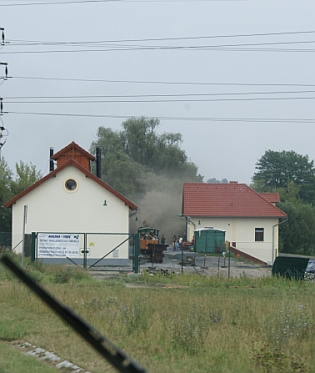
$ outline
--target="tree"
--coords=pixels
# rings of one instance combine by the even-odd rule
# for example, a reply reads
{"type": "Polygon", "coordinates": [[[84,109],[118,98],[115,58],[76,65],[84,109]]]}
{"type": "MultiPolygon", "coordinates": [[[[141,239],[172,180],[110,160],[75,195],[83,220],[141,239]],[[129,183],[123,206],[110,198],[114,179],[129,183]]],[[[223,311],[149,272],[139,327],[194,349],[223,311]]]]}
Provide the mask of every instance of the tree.
{"type": "Polygon", "coordinates": [[[305,204],[294,204],[290,202],[279,203],[279,208],[288,215],[288,221],[279,226],[280,244],[280,251],[288,253],[302,254],[305,255],[315,255],[315,208],[305,204]]]}
{"type": "Polygon", "coordinates": [[[258,170],[253,177],[253,188],[258,191],[270,191],[279,190],[284,194],[290,191],[292,192],[292,188],[295,187],[297,192],[297,197],[306,203],[315,203],[315,174],[314,161],[310,161],[308,156],[299,155],[293,151],[284,151],[280,152],[269,150],[267,150],[264,155],[260,158],[256,164],[256,169],[258,170]]]}
{"type": "Polygon", "coordinates": [[[185,151],[181,149],[182,137],[180,133],[167,133],[157,134],[159,120],[142,117],[129,119],[122,123],[122,131],[115,132],[108,128],[100,127],[97,133],[97,140],[93,142],[90,149],[91,153],[95,155],[97,146],[101,147],[102,161],[102,179],[118,191],[134,202],[138,206],[137,221],[130,218],[130,228],[133,232],[141,225],[150,225],[158,228],[170,242],[174,234],[178,235],[183,232],[183,221],[179,219],[178,215],[181,211],[183,182],[202,182],[202,176],[198,174],[198,167],[193,163],[188,161],[185,151]]]}
{"type": "Polygon", "coordinates": [[[228,182],[229,181],[225,178],[221,180],[221,181],[215,178],[211,178],[209,179],[205,182],[212,184],[227,184],[228,182]]]}
{"type": "MultiPolygon", "coordinates": [[[[122,123],[124,129],[121,133],[121,138],[124,144],[124,153],[129,156],[131,161],[138,163],[145,167],[147,171],[158,173],[167,174],[171,176],[179,176],[186,173],[191,174],[192,168],[192,164],[187,163],[187,157],[184,150],[180,149],[182,141],[182,137],[180,133],[166,133],[159,135],[155,132],[160,123],[158,119],[141,117],[142,118],[131,118],[122,123]]],[[[196,174],[197,168],[194,169],[196,174]]]]}
{"type": "Polygon", "coordinates": [[[39,180],[42,176],[40,172],[36,170],[36,166],[31,163],[27,164],[20,160],[20,164],[16,163],[16,177],[14,181],[11,181],[11,190],[14,195],[16,195],[28,188],[28,187],[32,185],[39,180]]]}
{"type": "Polygon", "coordinates": [[[40,172],[36,171],[36,167],[31,164],[29,165],[21,161],[20,160],[20,164],[16,164],[16,176],[14,180],[12,173],[4,159],[0,159],[0,164],[0,221],[0,232],[11,232],[11,210],[2,207],[4,203],[8,201],[15,196],[30,186],[41,178],[40,172]]]}
{"type": "Polygon", "coordinates": [[[97,145],[101,148],[102,160],[102,179],[123,194],[129,198],[137,198],[142,197],[148,191],[149,179],[162,175],[166,177],[177,178],[184,181],[202,181],[202,177],[197,173],[198,169],[192,162],[188,162],[185,151],[180,148],[182,137],[180,133],[164,133],[160,135],[156,132],[159,123],[159,119],[150,119],[143,117],[139,118],[131,118],[122,123],[123,130],[119,132],[115,132],[108,128],[100,127],[97,134],[98,140],[92,143],[90,151],[95,154],[97,145]]]}
{"type": "Polygon", "coordinates": [[[11,199],[13,197],[13,193],[11,191],[12,173],[4,159],[2,158],[0,161],[0,232],[11,232],[11,211],[2,207],[4,203],[11,199]]]}

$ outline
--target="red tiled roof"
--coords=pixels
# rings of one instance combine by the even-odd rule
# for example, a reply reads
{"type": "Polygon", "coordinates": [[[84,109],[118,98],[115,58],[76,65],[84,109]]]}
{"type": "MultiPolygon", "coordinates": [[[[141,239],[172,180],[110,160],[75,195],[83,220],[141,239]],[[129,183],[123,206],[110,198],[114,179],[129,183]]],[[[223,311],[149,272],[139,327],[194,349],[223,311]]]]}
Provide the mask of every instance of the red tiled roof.
{"type": "Polygon", "coordinates": [[[279,193],[271,192],[260,192],[259,194],[263,197],[268,201],[271,203],[279,203],[280,201],[280,197],[279,193]]]}
{"type": "Polygon", "coordinates": [[[183,194],[182,213],[186,216],[226,217],[275,217],[277,218],[286,217],[286,214],[271,203],[265,198],[245,184],[232,183],[228,184],[193,183],[185,183],[183,187],[183,194]]]}
{"type": "Polygon", "coordinates": [[[55,176],[59,172],[70,165],[75,167],[83,173],[89,178],[92,179],[101,186],[109,191],[124,202],[130,209],[135,210],[137,209],[137,206],[135,205],[117,191],[104,182],[74,160],[70,159],[54,170],[25,190],[14,197],[9,201],[2,205],[7,208],[12,206],[15,202],[25,195],[31,191],[35,189],[49,179],[55,176]]]}

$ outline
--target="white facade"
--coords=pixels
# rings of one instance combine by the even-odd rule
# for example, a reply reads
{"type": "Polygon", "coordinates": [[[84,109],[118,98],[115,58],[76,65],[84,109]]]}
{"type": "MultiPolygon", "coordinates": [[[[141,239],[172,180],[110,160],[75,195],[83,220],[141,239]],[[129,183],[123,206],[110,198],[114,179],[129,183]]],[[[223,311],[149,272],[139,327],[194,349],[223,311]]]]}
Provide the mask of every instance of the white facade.
{"type": "MultiPolygon", "coordinates": [[[[126,239],[129,231],[129,206],[109,190],[105,188],[76,167],[70,165],[62,169],[18,199],[12,206],[12,246],[17,253],[22,251],[24,205],[27,206],[27,218],[25,226],[25,233],[29,235],[33,232],[76,233],[121,233],[116,235],[87,235],[87,244],[89,251],[88,258],[100,258],[117,246],[117,250],[109,255],[108,258],[128,259],[128,241],[120,246],[120,243],[126,239]],[[73,191],[66,190],[65,183],[69,179],[76,180],[77,186],[73,191]]],[[[84,238],[80,235],[80,247],[84,249],[84,238]]]]}
{"type": "Polygon", "coordinates": [[[231,243],[229,244],[235,243],[238,250],[268,264],[272,264],[278,253],[278,218],[243,218],[239,217],[235,218],[222,218],[192,217],[187,220],[187,236],[190,241],[194,234],[194,229],[207,228],[211,228],[223,230],[225,231],[225,239],[231,243]],[[264,234],[263,241],[255,241],[255,229],[263,227],[264,234]]]}

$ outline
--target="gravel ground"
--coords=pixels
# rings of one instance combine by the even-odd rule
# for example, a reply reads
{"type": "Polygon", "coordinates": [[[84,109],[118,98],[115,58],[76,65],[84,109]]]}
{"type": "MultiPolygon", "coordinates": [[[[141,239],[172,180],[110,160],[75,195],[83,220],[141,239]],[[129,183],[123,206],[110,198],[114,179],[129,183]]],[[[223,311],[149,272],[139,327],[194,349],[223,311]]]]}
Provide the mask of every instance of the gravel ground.
{"type": "MultiPolygon", "coordinates": [[[[206,257],[184,251],[183,256],[183,261],[184,265],[182,265],[182,256],[181,252],[165,251],[162,263],[153,263],[147,258],[140,258],[140,272],[145,270],[153,273],[157,271],[165,271],[178,273],[198,273],[205,276],[217,276],[228,277],[229,273],[231,277],[236,277],[245,276],[253,278],[267,277],[271,276],[271,266],[261,265],[241,261],[230,258],[230,268],[228,258],[223,259],[223,256],[210,256],[206,257]]],[[[91,272],[94,277],[99,279],[118,276],[116,275],[122,272],[127,273],[132,273],[132,261],[130,260],[130,267],[117,267],[113,268],[103,267],[94,268],[91,272]]]]}
{"type": "Polygon", "coordinates": [[[184,265],[182,265],[182,256],[181,252],[164,252],[163,263],[150,263],[149,261],[140,264],[140,268],[147,268],[145,269],[155,268],[155,270],[164,270],[173,271],[179,274],[182,270],[184,273],[191,272],[197,272],[206,276],[214,276],[212,275],[227,277],[229,273],[231,277],[247,276],[250,277],[255,278],[271,276],[271,266],[260,265],[251,263],[246,263],[239,260],[230,259],[230,264],[228,258],[223,259],[223,256],[211,256],[206,257],[183,251],[183,261],[184,265]]]}

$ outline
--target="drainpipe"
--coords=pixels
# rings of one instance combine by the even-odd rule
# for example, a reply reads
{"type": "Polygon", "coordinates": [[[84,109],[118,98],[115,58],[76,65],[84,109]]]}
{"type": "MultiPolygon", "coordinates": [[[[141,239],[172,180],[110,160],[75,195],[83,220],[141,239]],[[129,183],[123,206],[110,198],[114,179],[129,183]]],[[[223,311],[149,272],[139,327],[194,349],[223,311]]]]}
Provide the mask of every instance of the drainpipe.
{"type": "Polygon", "coordinates": [[[279,226],[284,223],[288,221],[288,217],[287,219],[274,225],[273,224],[272,239],[272,263],[274,262],[275,258],[275,240],[274,236],[275,236],[274,230],[276,226],[279,226]]]}
{"type": "Polygon", "coordinates": [[[196,229],[196,225],[193,221],[192,223],[190,216],[186,216],[182,214],[178,214],[179,217],[181,218],[185,218],[186,222],[186,232],[188,232],[188,222],[189,224],[191,223],[193,224],[195,229],[196,229]]]}
{"type": "MultiPolygon", "coordinates": [[[[196,224],[192,221],[191,220],[190,216],[186,216],[186,233],[188,230],[188,224],[190,225],[191,222],[194,226],[194,229],[196,229],[196,224]]],[[[190,233],[190,228],[189,231],[190,233]]]]}

